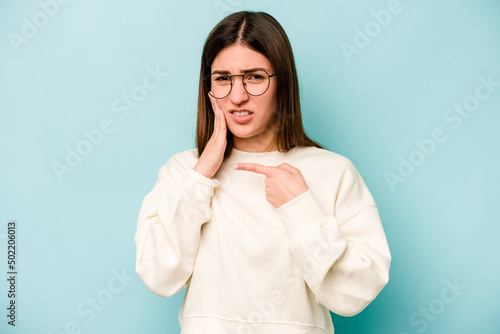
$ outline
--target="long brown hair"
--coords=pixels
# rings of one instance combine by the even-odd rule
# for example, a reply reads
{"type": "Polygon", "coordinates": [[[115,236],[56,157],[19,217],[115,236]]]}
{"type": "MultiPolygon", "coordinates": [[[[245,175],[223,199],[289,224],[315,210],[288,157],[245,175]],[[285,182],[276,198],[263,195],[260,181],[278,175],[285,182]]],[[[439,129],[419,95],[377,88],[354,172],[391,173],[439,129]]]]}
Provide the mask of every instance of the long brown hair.
{"type": "MultiPolygon", "coordinates": [[[[201,155],[214,131],[214,115],[208,95],[209,88],[200,80],[210,73],[212,63],[219,52],[226,47],[236,44],[241,44],[260,53],[269,59],[277,74],[277,109],[271,122],[270,126],[275,128],[272,144],[277,144],[278,150],[285,152],[296,146],[312,146],[323,148],[320,144],[309,138],[305,133],[302,122],[298,81],[294,59],[291,46],[285,31],[275,18],[264,12],[240,11],[227,16],[213,28],[206,40],[203,50],[201,62],[198,105],[196,139],[199,157],[201,155]]],[[[228,158],[234,145],[233,135],[228,128],[227,133],[227,144],[223,159],[228,158]]]]}

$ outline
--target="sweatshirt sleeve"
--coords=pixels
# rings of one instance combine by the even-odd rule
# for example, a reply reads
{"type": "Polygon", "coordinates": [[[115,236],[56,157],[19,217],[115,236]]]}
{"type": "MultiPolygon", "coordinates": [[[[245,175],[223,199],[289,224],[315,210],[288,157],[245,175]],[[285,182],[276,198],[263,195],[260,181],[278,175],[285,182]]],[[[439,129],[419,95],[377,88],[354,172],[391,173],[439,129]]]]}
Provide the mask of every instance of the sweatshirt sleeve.
{"type": "Polygon", "coordinates": [[[333,216],[325,215],[319,203],[310,189],[292,200],[280,206],[277,210],[286,224],[290,250],[296,260],[299,269],[308,285],[315,295],[316,301],[341,316],[354,316],[363,310],[379,293],[388,282],[391,259],[390,252],[377,207],[369,191],[354,165],[348,160],[342,172],[338,190],[335,199],[333,216]]]}
{"type": "Polygon", "coordinates": [[[216,187],[221,186],[217,180],[208,178],[194,170],[190,165],[182,164],[178,152],[159,170],[158,178],[151,192],[144,197],[139,214],[137,229],[134,238],[136,246],[136,272],[149,290],[160,296],[168,297],[180,291],[188,285],[192,272],[198,249],[202,225],[211,219],[210,201],[216,187]]]}

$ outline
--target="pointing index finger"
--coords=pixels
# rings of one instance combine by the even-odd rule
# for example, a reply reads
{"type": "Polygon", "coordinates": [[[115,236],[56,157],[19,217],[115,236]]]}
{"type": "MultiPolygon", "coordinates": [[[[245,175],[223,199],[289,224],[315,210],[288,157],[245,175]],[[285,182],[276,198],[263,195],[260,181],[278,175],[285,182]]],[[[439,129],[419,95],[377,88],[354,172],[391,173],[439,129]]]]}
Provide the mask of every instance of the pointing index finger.
{"type": "Polygon", "coordinates": [[[271,172],[274,167],[261,165],[262,164],[250,163],[237,163],[233,165],[234,168],[238,170],[250,171],[261,174],[267,175],[271,172]]]}

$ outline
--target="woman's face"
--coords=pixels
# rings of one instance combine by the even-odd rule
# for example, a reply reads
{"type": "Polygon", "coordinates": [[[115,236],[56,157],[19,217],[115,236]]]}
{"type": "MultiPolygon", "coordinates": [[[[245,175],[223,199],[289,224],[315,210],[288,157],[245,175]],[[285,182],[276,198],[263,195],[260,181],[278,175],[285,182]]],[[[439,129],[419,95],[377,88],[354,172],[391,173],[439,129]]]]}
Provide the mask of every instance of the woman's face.
{"type": "MultiPolygon", "coordinates": [[[[277,150],[277,147],[269,148],[274,133],[274,129],[270,128],[270,122],[275,112],[277,104],[277,86],[276,77],[271,77],[268,90],[262,95],[258,96],[249,95],[245,90],[242,83],[243,76],[232,78],[233,85],[230,94],[226,97],[222,99],[215,99],[219,106],[224,112],[228,129],[230,130],[234,138],[234,147],[239,150],[251,152],[257,152],[277,150]],[[250,112],[250,116],[242,118],[232,113],[236,110],[246,110],[250,112]]],[[[227,47],[220,51],[212,63],[211,72],[218,71],[227,71],[229,76],[237,74],[243,74],[246,70],[256,68],[262,68],[270,75],[275,74],[274,69],[268,59],[260,53],[241,45],[236,44],[227,47]]]]}

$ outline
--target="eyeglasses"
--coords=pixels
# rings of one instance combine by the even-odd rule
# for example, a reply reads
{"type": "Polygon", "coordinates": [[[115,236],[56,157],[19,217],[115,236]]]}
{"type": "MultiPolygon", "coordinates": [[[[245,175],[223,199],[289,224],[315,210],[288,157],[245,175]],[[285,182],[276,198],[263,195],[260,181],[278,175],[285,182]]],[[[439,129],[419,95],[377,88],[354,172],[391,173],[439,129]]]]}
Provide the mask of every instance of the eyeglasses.
{"type": "Polygon", "coordinates": [[[259,96],[264,94],[268,89],[270,85],[270,78],[276,75],[277,73],[270,75],[264,70],[255,70],[251,71],[248,71],[241,75],[234,75],[230,76],[225,74],[217,73],[211,73],[201,79],[205,84],[207,89],[215,99],[221,99],[227,97],[231,92],[233,84],[232,78],[238,76],[243,77],[242,83],[244,88],[247,93],[253,96],[259,96]]]}

